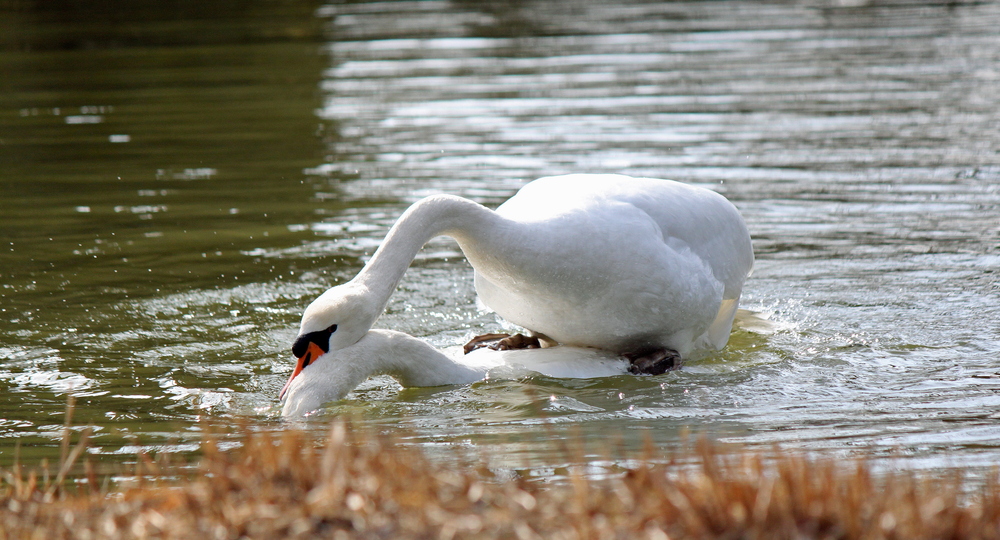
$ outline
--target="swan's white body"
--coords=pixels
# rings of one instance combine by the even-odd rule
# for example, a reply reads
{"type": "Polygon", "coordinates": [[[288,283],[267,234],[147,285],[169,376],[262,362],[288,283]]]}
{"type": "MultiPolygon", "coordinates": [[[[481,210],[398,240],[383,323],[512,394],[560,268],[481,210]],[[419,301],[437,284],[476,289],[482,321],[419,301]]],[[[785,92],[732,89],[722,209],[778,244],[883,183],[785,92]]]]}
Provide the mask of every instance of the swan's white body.
{"type": "Polygon", "coordinates": [[[572,175],[544,178],[528,184],[495,211],[504,220],[506,249],[463,249],[475,269],[476,290],[485,304],[509,321],[564,344],[627,352],[646,347],[662,347],[678,351],[683,357],[697,349],[721,349],[728,340],[742,287],[754,263],[749,233],[734,205],[715,192],[671,181],[607,175],[572,175]]]}
{"type": "Polygon", "coordinates": [[[544,349],[497,351],[482,348],[463,356],[460,346],[446,354],[421,340],[400,332],[373,329],[355,344],[323,355],[311,363],[306,371],[291,381],[282,408],[282,416],[301,416],[320,407],[324,403],[340,399],[372,375],[390,375],[405,387],[425,387],[472,383],[483,380],[500,371],[504,374],[519,374],[528,371],[559,378],[593,378],[627,374],[628,362],[619,356],[603,351],[562,346],[544,349]]]}
{"type": "MultiPolygon", "coordinates": [[[[365,268],[352,281],[330,289],[314,301],[304,312],[299,339],[336,328],[322,337],[322,352],[344,349],[360,342],[377,318],[419,249],[430,239],[443,234],[455,239],[475,270],[475,286],[482,301],[506,320],[564,345],[595,348],[616,353],[665,348],[687,356],[698,350],[721,349],[727,342],[744,282],[753,267],[753,256],[749,232],[737,209],[721,195],[709,190],[667,180],[582,174],[542,178],[526,184],[518,193],[494,211],[466,199],[445,195],[431,196],[415,203],[400,217],[365,268]]],[[[319,376],[310,368],[307,377],[319,376]]]]}

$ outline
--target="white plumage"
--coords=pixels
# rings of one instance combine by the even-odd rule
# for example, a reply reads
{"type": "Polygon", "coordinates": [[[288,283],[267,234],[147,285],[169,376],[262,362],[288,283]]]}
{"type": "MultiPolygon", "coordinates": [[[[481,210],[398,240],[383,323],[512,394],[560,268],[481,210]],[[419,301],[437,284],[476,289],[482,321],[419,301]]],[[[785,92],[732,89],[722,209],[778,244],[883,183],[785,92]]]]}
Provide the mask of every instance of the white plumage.
{"type": "MultiPolygon", "coordinates": [[[[419,200],[400,217],[365,268],[351,281],[326,291],[305,310],[295,351],[301,360],[285,389],[292,390],[314,385],[291,385],[296,376],[319,377],[318,371],[304,365],[356,344],[369,331],[419,249],[430,239],[443,234],[454,238],[474,268],[476,289],[482,301],[506,320],[565,345],[596,348],[613,353],[627,353],[654,348],[673,349],[684,357],[700,350],[721,349],[728,340],[742,287],[752,268],[753,256],[749,232],[739,212],[728,200],[713,191],[673,181],[615,175],[576,174],[538,179],[529,183],[495,211],[460,197],[438,195],[419,200]]],[[[366,363],[353,354],[350,362],[366,363]]]]}
{"type": "Polygon", "coordinates": [[[365,380],[374,375],[390,375],[405,387],[423,387],[473,383],[484,379],[502,367],[505,375],[522,374],[527,371],[558,378],[593,378],[627,374],[628,362],[615,354],[590,348],[560,347],[541,349],[498,351],[482,348],[463,355],[460,346],[443,353],[426,342],[404,333],[373,328],[356,344],[322,355],[311,363],[305,371],[290,381],[282,408],[282,416],[301,416],[320,407],[324,403],[342,398],[365,380]]]}

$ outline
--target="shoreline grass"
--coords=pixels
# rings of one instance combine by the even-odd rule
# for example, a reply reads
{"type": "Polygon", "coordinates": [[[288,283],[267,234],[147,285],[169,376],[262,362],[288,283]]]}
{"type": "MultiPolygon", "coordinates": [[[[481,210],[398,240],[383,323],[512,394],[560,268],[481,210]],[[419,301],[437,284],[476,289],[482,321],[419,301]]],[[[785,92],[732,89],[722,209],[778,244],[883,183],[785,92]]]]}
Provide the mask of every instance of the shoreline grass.
{"type": "Polygon", "coordinates": [[[594,480],[572,471],[566,482],[548,484],[495,477],[486,467],[470,463],[462,468],[428,459],[419,447],[349,421],[336,420],[325,437],[294,429],[245,433],[242,446],[226,452],[210,433],[195,464],[146,457],[136,464],[132,483],[100,483],[88,461],[75,465],[86,445],[85,433],[75,445],[68,444],[55,475],[16,466],[2,472],[0,490],[0,538],[221,538],[566,538],[861,538],[1000,538],[1000,486],[994,478],[971,490],[957,474],[941,477],[904,471],[876,475],[866,460],[846,462],[794,453],[732,449],[703,441],[676,455],[660,456],[651,447],[635,467],[618,476],[594,480]]]}

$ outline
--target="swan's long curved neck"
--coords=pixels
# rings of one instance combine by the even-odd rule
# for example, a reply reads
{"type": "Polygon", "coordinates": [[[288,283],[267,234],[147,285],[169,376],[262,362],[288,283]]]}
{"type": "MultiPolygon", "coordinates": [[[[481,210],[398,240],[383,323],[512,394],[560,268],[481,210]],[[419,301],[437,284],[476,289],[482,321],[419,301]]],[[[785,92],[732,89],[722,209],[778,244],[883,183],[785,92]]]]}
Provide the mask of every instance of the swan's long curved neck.
{"type": "Polygon", "coordinates": [[[369,334],[370,340],[378,345],[372,347],[372,374],[386,374],[392,376],[405,387],[426,387],[475,382],[485,377],[490,365],[466,365],[456,361],[425,342],[402,333],[382,330],[372,330],[369,334]]]}
{"type": "Polygon", "coordinates": [[[467,253],[470,245],[488,245],[492,236],[506,220],[484,206],[463,198],[449,195],[435,195],[421,200],[410,207],[395,223],[369,262],[352,281],[365,287],[385,305],[411,263],[422,246],[432,238],[443,235],[456,239],[463,251],[467,253]]]}

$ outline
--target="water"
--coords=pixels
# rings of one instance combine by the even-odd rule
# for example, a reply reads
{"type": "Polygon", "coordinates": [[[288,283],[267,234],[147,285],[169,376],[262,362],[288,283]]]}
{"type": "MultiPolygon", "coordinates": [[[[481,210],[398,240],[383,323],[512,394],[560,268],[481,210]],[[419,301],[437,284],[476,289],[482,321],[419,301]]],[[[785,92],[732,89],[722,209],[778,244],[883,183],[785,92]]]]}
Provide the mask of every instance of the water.
{"type": "MultiPolygon", "coordinates": [[[[742,305],[771,319],[773,333],[736,329],[727,350],[664,376],[576,381],[534,378],[431,389],[402,389],[388,378],[375,378],[304,425],[321,430],[334,414],[406,433],[429,450],[483,451],[494,466],[544,477],[582,460],[599,471],[618,466],[648,439],[661,448],[675,448],[689,432],[756,446],[886,456],[891,466],[979,471],[1000,460],[1000,79],[1000,3],[658,2],[580,2],[253,3],[239,15],[218,4],[171,11],[123,6],[113,22],[72,9],[24,9],[3,14],[0,96],[0,382],[0,464],[11,464],[17,445],[23,462],[57,456],[67,395],[76,396],[75,423],[95,425],[95,458],[128,463],[139,449],[191,451],[199,440],[202,418],[249,422],[256,429],[282,427],[275,396],[292,368],[289,350],[301,311],[320,292],[355,275],[402,209],[424,195],[446,191],[496,206],[532,177],[569,172],[611,172],[672,178],[719,190],[738,206],[750,226],[758,261],[742,305]]],[[[470,268],[452,242],[440,238],[424,248],[377,326],[404,331],[445,347],[502,327],[494,315],[477,309],[470,268]]]]}

